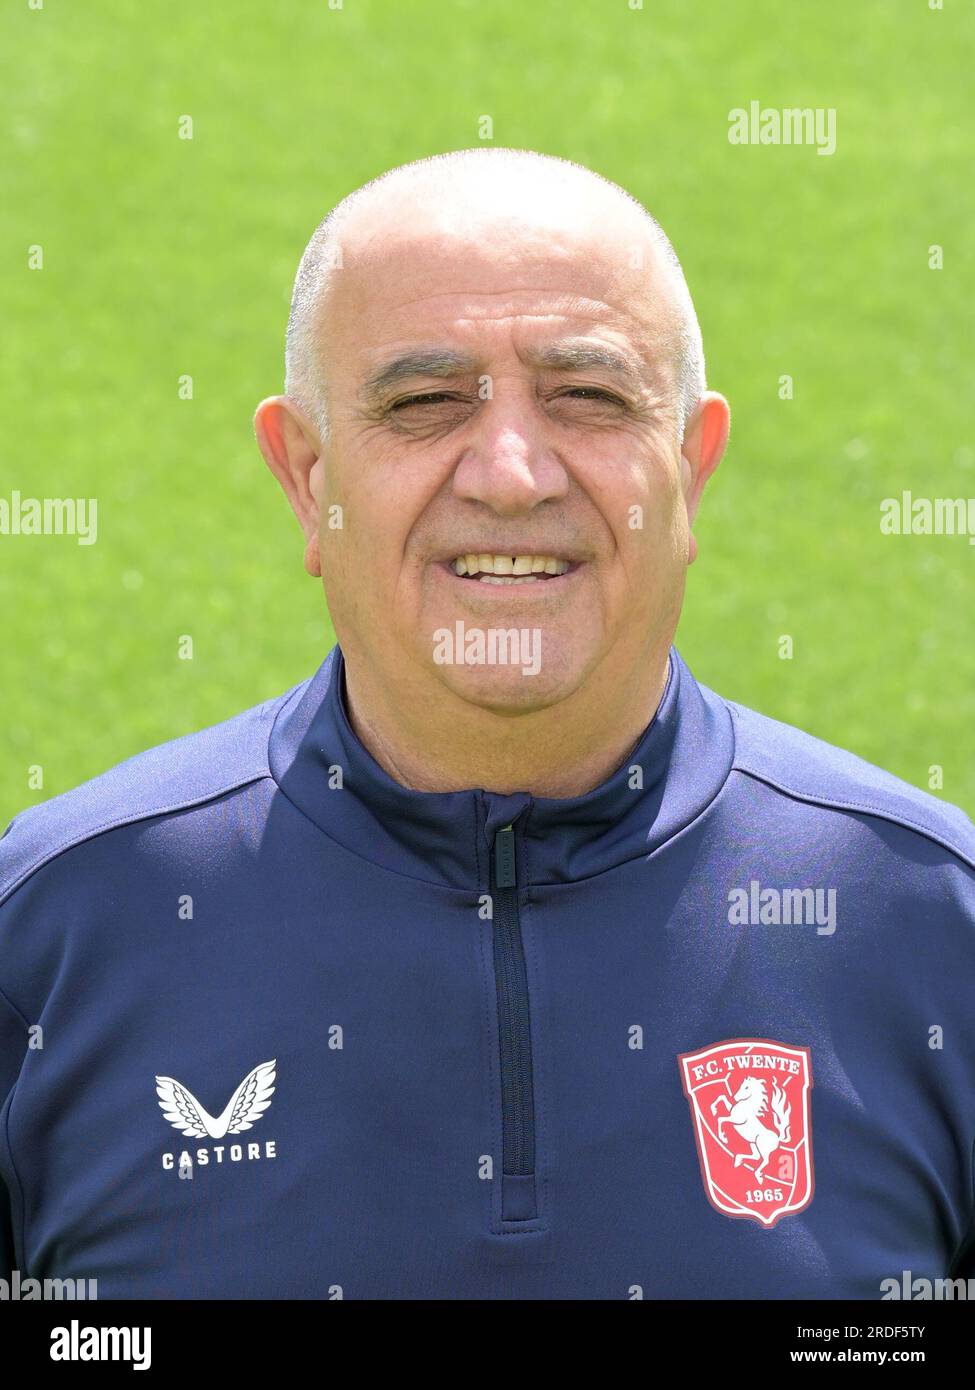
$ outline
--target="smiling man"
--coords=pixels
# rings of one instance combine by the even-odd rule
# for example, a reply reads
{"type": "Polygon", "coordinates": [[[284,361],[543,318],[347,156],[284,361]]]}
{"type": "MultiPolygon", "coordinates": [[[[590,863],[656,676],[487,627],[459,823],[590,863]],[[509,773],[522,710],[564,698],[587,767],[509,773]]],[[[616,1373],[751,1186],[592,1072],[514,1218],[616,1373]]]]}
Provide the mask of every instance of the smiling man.
{"type": "Polygon", "coordinates": [[[304,531],[306,569],[322,579],[338,642],[309,681],[226,723],[151,751],[17,818],[0,844],[0,1151],[7,1267],[33,1277],[97,1278],[100,1297],[443,1299],[878,1298],[918,1280],[973,1274],[975,831],[962,813],[835,748],[727,701],[697,683],[673,647],[699,502],[728,439],[728,404],[705,386],[701,334],[677,258],[657,223],[623,190],[579,166],[523,151],[476,149],[400,167],[352,194],[319,226],[299,266],[288,332],[286,393],[258,406],[256,436],[304,531]]]}
{"type": "Polygon", "coordinates": [[[700,332],[677,261],[655,222],[618,188],[571,164],[501,151],[478,151],[393,172],[351,196],[318,228],[299,269],[288,339],[288,395],[264,402],[257,415],[258,441],[304,526],[310,572],[321,573],[343,657],[352,723],[373,755],[399,782],[422,791],[484,787],[562,797],[586,791],[615,769],[646,727],[660,699],[693,545],[689,522],[728,437],[728,407],[721,397],[705,391],[700,332]],[[438,633],[455,633],[459,621],[465,630],[538,633],[539,671],[526,681],[519,662],[466,661],[475,644],[437,662],[438,633]]]}

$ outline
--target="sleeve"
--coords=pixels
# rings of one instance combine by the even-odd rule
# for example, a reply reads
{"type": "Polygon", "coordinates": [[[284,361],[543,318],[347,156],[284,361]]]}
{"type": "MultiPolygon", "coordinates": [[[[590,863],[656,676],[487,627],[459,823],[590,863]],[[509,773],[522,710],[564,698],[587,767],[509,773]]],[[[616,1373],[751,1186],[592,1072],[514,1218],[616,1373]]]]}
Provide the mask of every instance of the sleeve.
{"type": "Polygon", "coordinates": [[[12,1197],[6,1176],[11,1162],[6,1142],[6,1121],[13,1087],[22,1067],[28,1039],[28,1025],[19,1012],[0,990],[0,1278],[10,1281],[14,1262],[12,1208],[12,1197]]]}

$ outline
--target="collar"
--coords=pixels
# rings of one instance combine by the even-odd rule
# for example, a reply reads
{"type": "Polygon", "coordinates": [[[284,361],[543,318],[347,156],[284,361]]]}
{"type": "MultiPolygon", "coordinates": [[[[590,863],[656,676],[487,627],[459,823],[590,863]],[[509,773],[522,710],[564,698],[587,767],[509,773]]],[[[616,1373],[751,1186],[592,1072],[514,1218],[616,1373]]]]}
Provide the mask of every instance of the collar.
{"type": "Polygon", "coordinates": [[[527,884],[566,883],[588,878],[653,852],[694,820],[717,795],[729,775],[735,749],[731,717],[723,701],[697,683],[675,649],[671,648],[667,686],[656,714],[620,767],[598,786],[583,795],[563,799],[536,797],[525,791],[506,795],[479,788],[450,792],[422,792],[408,789],[391,778],[364,747],[348,721],[343,654],[336,644],[311,679],[296,689],[278,712],[269,738],[269,768],[279,790],[322,830],[349,851],[389,870],[456,889],[488,888],[489,847],[498,828],[514,824],[527,884]]]}

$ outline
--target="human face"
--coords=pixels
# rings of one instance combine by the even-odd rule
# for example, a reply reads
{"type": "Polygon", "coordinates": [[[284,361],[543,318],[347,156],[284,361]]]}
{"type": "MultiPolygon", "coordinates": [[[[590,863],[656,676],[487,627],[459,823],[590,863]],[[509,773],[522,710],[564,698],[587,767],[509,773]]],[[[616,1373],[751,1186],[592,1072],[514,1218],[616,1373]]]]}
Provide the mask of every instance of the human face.
{"type": "Polygon", "coordinates": [[[416,209],[382,238],[364,233],[334,280],[324,317],[330,431],[323,444],[320,549],[323,580],[339,642],[390,683],[422,672],[466,701],[507,714],[549,706],[575,693],[599,669],[604,678],[629,679],[635,665],[669,646],[680,610],[688,553],[688,516],[682,484],[671,338],[674,312],[668,278],[648,250],[642,228],[626,224],[615,235],[568,220],[429,221],[416,209]],[[548,559],[559,573],[499,582],[456,572],[463,556],[491,557],[495,570],[524,569],[526,558],[548,559]],[[508,629],[526,633],[520,653],[533,652],[530,662],[490,660],[489,633],[508,629]],[[485,633],[485,660],[469,664],[473,632],[485,633]],[[455,643],[460,622],[471,646],[455,643]]]}

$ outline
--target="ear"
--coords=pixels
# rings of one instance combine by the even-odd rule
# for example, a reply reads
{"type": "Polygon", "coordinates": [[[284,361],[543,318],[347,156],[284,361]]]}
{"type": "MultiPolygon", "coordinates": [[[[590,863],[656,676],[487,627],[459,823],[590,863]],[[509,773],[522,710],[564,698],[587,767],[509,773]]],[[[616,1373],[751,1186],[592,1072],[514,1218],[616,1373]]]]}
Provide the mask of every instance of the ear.
{"type": "Polygon", "coordinates": [[[304,563],[309,575],[321,576],[318,534],[320,509],[321,470],[314,468],[320,457],[321,447],[316,428],[294,400],[286,396],[275,396],[262,401],[255,412],[254,424],[257,441],[266,462],[281,485],[300,524],[306,540],[304,563]]]}
{"type": "MultiPolygon", "coordinates": [[[[690,529],[693,524],[705,485],[717,467],[726,447],[730,426],[730,410],[726,399],[715,392],[707,391],[700,399],[685,428],[682,445],[681,468],[681,481],[690,529]]],[[[691,528],[689,538],[689,564],[697,557],[697,542],[691,528]]]]}

